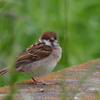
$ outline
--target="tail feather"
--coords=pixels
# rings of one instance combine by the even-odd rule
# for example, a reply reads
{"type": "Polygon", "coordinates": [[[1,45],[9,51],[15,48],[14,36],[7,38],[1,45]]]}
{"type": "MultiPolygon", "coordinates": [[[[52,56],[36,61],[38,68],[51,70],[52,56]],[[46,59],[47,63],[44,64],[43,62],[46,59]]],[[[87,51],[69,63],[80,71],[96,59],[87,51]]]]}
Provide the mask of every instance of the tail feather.
{"type": "Polygon", "coordinates": [[[8,73],[9,71],[9,67],[4,67],[6,68],[0,69],[0,76],[2,76],[8,73]]]}

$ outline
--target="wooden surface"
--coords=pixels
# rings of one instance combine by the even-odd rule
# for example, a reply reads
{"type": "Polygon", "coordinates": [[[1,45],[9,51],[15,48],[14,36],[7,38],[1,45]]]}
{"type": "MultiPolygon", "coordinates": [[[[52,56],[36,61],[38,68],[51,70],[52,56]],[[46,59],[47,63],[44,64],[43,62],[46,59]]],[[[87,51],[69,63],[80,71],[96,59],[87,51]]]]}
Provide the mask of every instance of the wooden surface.
{"type": "MultiPolygon", "coordinates": [[[[57,72],[52,73],[44,77],[41,77],[41,79],[47,82],[50,82],[55,84],[53,85],[41,85],[31,84],[30,81],[32,80],[28,80],[20,82],[15,83],[14,86],[15,87],[17,88],[16,91],[13,96],[13,100],[100,100],[100,59],[98,59],[86,63],[64,69],[57,72]]],[[[0,88],[0,100],[2,100],[8,93],[9,95],[9,86],[5,86],[0,88]]]]}

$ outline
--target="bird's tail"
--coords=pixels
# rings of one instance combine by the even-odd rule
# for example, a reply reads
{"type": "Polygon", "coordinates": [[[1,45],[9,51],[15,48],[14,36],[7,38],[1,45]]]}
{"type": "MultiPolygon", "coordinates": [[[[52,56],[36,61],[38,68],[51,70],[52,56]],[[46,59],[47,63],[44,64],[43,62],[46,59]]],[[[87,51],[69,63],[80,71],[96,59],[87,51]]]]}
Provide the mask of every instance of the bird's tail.
{"type": "Polygon", "coordinates": [[[6,68],[0,69],[0,76],[2,76],[8,73],[9,71],[9,67],[4,67],[6,68]]]}

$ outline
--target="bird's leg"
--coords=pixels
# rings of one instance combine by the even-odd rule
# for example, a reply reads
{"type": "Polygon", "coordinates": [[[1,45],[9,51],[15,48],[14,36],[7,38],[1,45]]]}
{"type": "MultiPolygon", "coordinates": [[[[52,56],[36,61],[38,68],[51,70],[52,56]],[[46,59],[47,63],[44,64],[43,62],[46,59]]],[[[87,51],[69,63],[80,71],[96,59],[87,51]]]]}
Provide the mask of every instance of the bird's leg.
{"type": "Polygon", "coordinates": [[[37,81],[32,77],[33,82],[30,83],[33,83],[45,85],[53,85],[53,83],[47,83],[40,79],[40,81],[37,81]]]}
{"type": "Polygon", "coordinates": [[[40,81],[36,81],[32,76],[32,80],[34,80],[30,82],[34,84],[35,82],[37,84],[38,83],[42,83],[40,81]]]}

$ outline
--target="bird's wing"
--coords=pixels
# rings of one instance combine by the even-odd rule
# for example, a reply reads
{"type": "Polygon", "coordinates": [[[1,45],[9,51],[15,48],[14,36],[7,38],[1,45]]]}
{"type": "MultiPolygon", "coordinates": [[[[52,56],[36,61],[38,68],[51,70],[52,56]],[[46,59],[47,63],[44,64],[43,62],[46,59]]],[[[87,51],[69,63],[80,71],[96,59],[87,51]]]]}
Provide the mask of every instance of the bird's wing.
{"type": "Polygon", "coordinates": [[[43,59],[44,59],[50,55],[52,51],[52,48],[51,47],[39,42],[36,43],[32,45],[21,53],[20,53],[16,59],[16,65],[17,69],[21,64],[24,65],[22,64],[27,64],[33,62],[43,59]]]}

